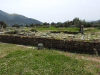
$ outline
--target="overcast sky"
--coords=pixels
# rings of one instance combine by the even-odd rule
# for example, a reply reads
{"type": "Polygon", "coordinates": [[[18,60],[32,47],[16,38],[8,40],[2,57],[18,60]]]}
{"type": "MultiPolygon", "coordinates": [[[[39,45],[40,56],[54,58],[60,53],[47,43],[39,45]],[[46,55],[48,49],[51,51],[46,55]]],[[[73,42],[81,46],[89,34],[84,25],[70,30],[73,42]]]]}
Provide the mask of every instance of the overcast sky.
{"type": "Polygon", "coordinates": [[[84,19],[87,21],[91,21],[90,20],[94,21],[95,20],[99,20],[100,18],[100,0],[0,0],[0,10],[1,10],[10,14],[16,14],[14,13],[19,14],[25,16],[29,18],[32,18],[38,20],[42,22],[48,22],[46,23],[56,22],[54,23],[60,22],[71,21],[76,17],[77,17],[81,20],[85,20],[84,19]]]}

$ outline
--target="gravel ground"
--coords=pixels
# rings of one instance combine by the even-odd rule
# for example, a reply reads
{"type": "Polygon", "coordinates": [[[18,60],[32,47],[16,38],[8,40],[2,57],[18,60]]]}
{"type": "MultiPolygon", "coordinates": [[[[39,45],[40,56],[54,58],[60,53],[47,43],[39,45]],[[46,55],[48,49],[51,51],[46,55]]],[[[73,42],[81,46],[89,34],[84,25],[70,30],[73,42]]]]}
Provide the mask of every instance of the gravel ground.
{"type": "MultiPolygon", "coordinates": [[[[67,34],[60,32],[62,33],[51,33],[49,32],[51,31],[55,31],[54,30],[42,30],[44,31],[39,31],[35,33],[35,36],[39,36],[42,35],[41,38],[42,37],[51,37],[52,36],[56,38],[60,38],[60,36],[62,40],[64,38],[62,37],[71,38],[67,36],[72,35],[74,34],[67,34]],[[43,34],[47,34],[45,33],[49,33],[51,34],[48,35],[46,36],[43,36],[43,34]]],[[[100,32],[99,32],[94,33],[98,35],[97,36],[95,35],[91,36],[91,33],[85,33],[85,35],[83,35],[80,33],[75,35],[75,39],[88,40],[88,36],[89,37],[93,39],[99,39],[100,35],[100,32]]],[[[31,29],[26,29],[24,30],[29,31],[31,29]]]]}

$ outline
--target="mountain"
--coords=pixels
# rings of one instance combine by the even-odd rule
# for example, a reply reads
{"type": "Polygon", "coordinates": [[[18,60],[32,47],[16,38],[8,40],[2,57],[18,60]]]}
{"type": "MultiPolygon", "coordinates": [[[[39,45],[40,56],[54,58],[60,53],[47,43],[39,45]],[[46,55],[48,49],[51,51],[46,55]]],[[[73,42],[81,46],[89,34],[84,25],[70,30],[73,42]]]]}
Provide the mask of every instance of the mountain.
{"type": "Polygon", "coordinates": [[[95,23],[100,21],[100,20],[94,21],[86,20],[86,22],[90,22],[88,23],[93,22],[95,23]]]}
{"type": "Polygon", "coordinates": [[[4,21],[5,23],[9,25],[10,23],[10,25],[17,24],[18,25],[25,24],[23,25],[27,24],[28,25],[32,23],[35,24],[36,23],[43,24],[43,23],[37,20],[25,17],[25,16],[17,14],[10,14],[5,12],[1,10],[0,11],[0,21],[4,21]]]}

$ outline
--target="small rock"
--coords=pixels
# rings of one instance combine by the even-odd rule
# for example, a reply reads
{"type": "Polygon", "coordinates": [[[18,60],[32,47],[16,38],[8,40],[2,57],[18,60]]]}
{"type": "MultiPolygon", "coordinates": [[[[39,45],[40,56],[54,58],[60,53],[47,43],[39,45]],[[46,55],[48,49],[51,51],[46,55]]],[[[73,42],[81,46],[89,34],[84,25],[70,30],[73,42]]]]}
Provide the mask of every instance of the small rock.
{"type": "Polygon", "coordinates": [[[91,32],[91,35],[95,35],[95,32],[91,32]]]}
{"type": "Polygon", "coordinates": [[[63,39],[66,39],[66,37],[63,37],[63,39]]]}
{"type": "Polygon", "coordinates": [[[38,50],[43,49],[43,45],[44,44],[40,43],[38,45],[38,49],[37,47],[38,50]]]}
{"type": "Polygon", "coordinates": [[[47,34],[43,34],[43,36],[47,36],[47,34]]]}
{"type": "Polygon", "coordinates": [[[69,35],[69,37],[75,37],[75,35],[69,35]]]}

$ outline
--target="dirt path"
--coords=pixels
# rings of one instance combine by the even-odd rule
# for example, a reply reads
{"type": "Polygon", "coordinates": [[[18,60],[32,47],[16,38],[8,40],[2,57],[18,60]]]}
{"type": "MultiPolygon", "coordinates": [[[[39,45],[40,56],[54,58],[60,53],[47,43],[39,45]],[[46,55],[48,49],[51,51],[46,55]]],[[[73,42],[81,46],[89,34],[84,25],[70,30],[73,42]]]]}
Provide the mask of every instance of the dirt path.
{"type": "Polygon", "coordinates": [[[97,57],[93,56],[95,57],[89,56],[85,56],[77,54],[75,54],[67,52],[64,53],[60,51],[56,51],[59,53],[69,56],[75,56],[77,60],[78,59],[83,59],[87,60],[98,61],[100,64],[100,57],[97,57]]]}

